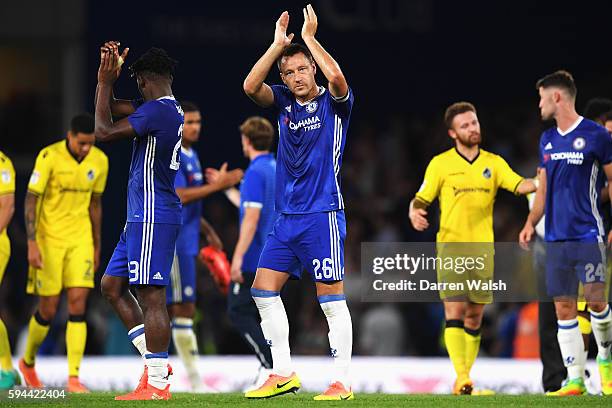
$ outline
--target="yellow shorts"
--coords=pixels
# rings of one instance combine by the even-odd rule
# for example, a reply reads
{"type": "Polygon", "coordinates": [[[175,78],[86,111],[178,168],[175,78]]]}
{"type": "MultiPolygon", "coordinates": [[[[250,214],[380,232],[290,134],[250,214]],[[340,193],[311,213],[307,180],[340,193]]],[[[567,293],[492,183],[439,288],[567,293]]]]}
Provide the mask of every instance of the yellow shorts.
{"type": "Polygon", "coordinates": [[[66,247],[48,243],[40,240],[38,244],[41,252],[43,266],[42,270],[30,267],[28,276],[27,289],[28,294],[44,296],[54,296],[60,294],[63,288],[79,287],[94,288],[94,272],[93,267],[94,249],[92,243],[82,244],[78,244],[74,246],[66,247]]]}
{"type": "Polygon", "coordinates": [[[0,283],[1,283],[8,263],[10,256],[11,252],[10,243],[7,236],[5,234],[4,236],[0,235],[0,283]]]}
{"type": "Polygon", "coordinates": [[[485,304],[490,304],[493,300],[492,290],[490,288],[490,283],[493,279],[494,263],[494,245],[486,243],[437,243],[437,259],[441,260],[437,264],[437,276],[440,299],[450,301],[454,300],[461,301],[469,300],[474,303],[485,304]]]}

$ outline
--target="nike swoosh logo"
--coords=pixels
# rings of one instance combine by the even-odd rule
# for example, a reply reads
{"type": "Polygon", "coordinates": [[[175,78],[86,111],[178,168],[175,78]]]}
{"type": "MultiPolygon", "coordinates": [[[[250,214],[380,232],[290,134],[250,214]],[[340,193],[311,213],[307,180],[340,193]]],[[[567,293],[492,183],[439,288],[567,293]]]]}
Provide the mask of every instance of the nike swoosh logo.
{"type": "Polygon", "coordinates": [[[348,400],[350,397],[350,395],[342,396],[342,395],[340,396],[341,400],[348,400]]]}
{"type": "Polygon", "coordinates": [[[280,388],[278,389],[282,388],[291,382],[293,380],[290,380],[286,382],[281,384],[277,384],[277,388],[280,388]]]}

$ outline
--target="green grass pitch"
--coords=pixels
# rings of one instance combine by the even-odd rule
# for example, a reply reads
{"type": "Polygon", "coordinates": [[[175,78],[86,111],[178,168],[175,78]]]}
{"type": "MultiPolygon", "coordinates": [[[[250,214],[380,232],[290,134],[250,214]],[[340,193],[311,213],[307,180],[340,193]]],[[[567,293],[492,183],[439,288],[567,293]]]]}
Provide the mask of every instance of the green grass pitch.
{"type": "Polygon", "coordinates": [[[41,407],[45,404],[56,406],[72,406],[81,408],[118,406],[124,407],[152,405],[173,407],[216,407],[220,406],[243,407],[279,407],[283,408],[325,406],[342,406],[376,408],[381,407],[441,407],[445,406],[460,407],[527,407],[531,408],[542,407],[599,407],[612,406],[612,397],[592,396],[559,398],[540,395],[517,395],[472,396],[426,395],[368,394],[356,394],[356,399],[352,401],[316,401],[312,399],[315,394],[305,393],[291,394],[270,399],[262,400],[247,400],[240,394],[197,394],[179,393],[173,394],[171,401],[148,401],[144,402],[114,401],[113,397],[117,394],[104,392],[85,395],[71,395],[65,400],[28,401],[10,402],[4,399],[0,402],[1,407],[41,407]]]}

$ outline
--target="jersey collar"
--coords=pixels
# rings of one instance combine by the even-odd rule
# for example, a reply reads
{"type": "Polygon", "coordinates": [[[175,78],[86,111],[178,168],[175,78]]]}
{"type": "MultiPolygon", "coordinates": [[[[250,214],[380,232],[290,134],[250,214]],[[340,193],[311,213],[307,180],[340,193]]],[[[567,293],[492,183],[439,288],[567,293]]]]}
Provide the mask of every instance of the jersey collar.
{"type": "Polygon", "coordinates": [[[68,139],[66,139],[64,145],[67,153],[79,164],[80,164],[86,159],[88,155],[86,155],[83,159],[79,161],[76,155],[73,154],[69,147],[68,143],[68,139]]]}
{"type": "Polygon", "coordinates": [[[324,94],[326,90],[325,87],[321,86],[319,86],[319,91],[317,95],[309,100],[303,103],[297,100],[297,97],[295,100],[297,104],[301,106],[305,106],[307,105],[320,96],[324,94]]]}
{"type": "Polygon", "coordinates": [[[582,122],[583,118],[582,116],[579,116],[575,123],[565,131],[564,132],[558,127],[557,126],[557,131],[561,136],[565,136],[575,130],[579,125],[582,122]]]}
{"type": "Polygon", "coordinates": [[[456,147],[454,147],[455,152],[462,158],[471,165],[472,164],[478,159],[481,151],[479,147],[478,152],[474,159],[470,161],[469,159],[460,153],[456,147]]]}
{"type": "Polygon", "coordinates": [[[185,147],[181,145],[181,151],[186,155],[189,157],[192,157],[193,155],[193,150],[190,148],[185,148],[185,147]]]}
{"type": "Polygon", "coordinates": [[[166,100],[164,99],[176,101],[175,97],[173,95],[169,95],[167,96],[163,96],[159,98],[157,98],[158,102],[160,100],[166,100]]]}
{"type": "Polygon", "coordinates": [[[258,156],[254,159],[252,160],[251,164],[252,164],[259,160],[263,158],[268,158],[273,156],[272,152],[264,154],[262,154],[258,156]]]}

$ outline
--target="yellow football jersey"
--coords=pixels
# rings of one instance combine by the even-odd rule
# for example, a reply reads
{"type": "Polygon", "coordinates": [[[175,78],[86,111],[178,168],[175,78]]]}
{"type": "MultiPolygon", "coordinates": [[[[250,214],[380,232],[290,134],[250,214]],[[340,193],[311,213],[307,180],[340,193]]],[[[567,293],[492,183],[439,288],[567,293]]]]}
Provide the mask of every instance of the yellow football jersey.
{"type": "MultiPolygon", "coordinates": [[[[9,194],[14,194],[15,190],[15,171],[11,161],[4,153],[0,151],[0,195],[9,194]]],[[[4,249],[4,252],[11,251],[6,228],[0,234],[0,250],[4,249]]]]}
{"type": "Polygon", "coordinates": [[[28,186],[29,191],[40,196],[37,212],[37,240],[41,239],[60,245],[70,245],[80,242],[93,242],[92,229],[89,211],[90,202],[92,193],[102,194],[105,188],[108,171],[108,158],[99,148],[92,147],[88,155],[79,163],[69,152],[66,139],[43,148],[37,158],[28,186]]]}
{"type": "Polygon", "coordinates": [[[428,165],[423,183],[416,195],[418,199],[430,204],[438,197],[440,205],[440,227],[437,237],[437,242],[494,242],[493,223],[493,207],[497,191],[499,187],[514,193],[523,178],[514,172],[503,158],[481,149],[476,159],[470,162],[454,148],[434,157],[428,165]]]}

